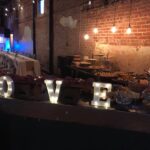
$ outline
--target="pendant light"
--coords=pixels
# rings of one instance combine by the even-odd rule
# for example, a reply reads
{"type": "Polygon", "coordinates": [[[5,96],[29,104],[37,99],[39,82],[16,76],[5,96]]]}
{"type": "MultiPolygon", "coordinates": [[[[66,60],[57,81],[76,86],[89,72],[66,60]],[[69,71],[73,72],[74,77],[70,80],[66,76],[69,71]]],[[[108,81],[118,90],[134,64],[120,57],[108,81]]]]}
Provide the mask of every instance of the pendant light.
{"type": "Polygon", "coordinates": [[[89,34],[84,34],[84,40],[89,40],[90,38],[89,34]]]}
{"type": "MultiPolygon", "coordinates": [[[[85,41],[89,40],[90,38],[89,34],[87,33],[85,33],[83,37],[85,41]]],[[[88,24],[88,12],[87,15],[85,26],[89,25],[88,24]]],[[[88,5],[91,5],[91,1],[88,1],[88,5]]]]}
{"type": "Polygon", "coordinates": [[[132,0],[130,0],[130,6],[129,19],[129,24],[127,29],[126,30],[126,34],[131,34],[132,32],[131,23],[131,19],[132,7],[132,0]]]}
{"type": "Polygon", "coordinates": [[[115,26],[116,20],[116,6],[117,6],[114,1],[114,20],[113,25],[111,29],[111,32],[114,33],[117,31],[116,24],[115,26]]]}
{"type": "MultiPolygon", "coordinates": [[[[97,26],[98,22],[97,24],[97,19],[96,17],[96,22],[94,28],[93,27],[93,32],[94,34],[98,34],[99,31],[97,26]]],[[[97,18],[97,14],[98,14],[96,9],[96,16],[97,18]]]]}

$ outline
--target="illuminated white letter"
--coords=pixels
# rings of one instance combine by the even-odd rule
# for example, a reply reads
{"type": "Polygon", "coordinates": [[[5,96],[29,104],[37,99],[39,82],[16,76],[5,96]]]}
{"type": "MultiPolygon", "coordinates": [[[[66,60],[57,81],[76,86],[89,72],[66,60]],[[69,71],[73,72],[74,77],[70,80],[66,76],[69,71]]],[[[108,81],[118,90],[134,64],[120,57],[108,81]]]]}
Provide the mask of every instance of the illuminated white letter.
{"type": "Polygon", "coordinates": [[[0,76],[0,95],[6,98],[11,97],[14,91],[14,83],[12,79],[10,77],[6,76],[2,76],[1,78],[0,76]],[[5,81],[7,85],[7,89],[5,91],[5,83],[4,85],[5,81]]]}
{"type": "Polygon", "coordinates": [[[56,81],[56,89],[54,92],[53,80],[46,80],[43,82],[45,82],[47,89],[49,97],[50,102],[56,104],[58,103],[58,101],[60,90],[62,83],[62,81],[58,80],[60,81],[56,81]]]}
{"type": "Polygon", "coordinates": [[[95,107],[102,106],[106,108],[106,109],[110,107],[110,100],[111,99],[107,99],[107,93],[106,90],[103,90],[101,93],[101,88],[106,88],[108,92],[111,92],[112,88],[112,84],[102,83],[95,82],[93,83],[94,91],[94,97],[92,103],[92,105],[97,106],[95,107]],[[108,100],[104,101],[99,100],[101,99],[105,100],[106,99],[108,100]]]}

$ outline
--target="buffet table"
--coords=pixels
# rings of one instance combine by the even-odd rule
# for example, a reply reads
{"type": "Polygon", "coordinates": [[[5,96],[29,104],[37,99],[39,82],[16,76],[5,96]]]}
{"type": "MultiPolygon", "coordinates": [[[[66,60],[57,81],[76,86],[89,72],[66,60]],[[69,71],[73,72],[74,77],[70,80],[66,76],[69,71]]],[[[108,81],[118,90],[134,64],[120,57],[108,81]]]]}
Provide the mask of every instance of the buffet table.
{"type": "Polygon", "coordinates": [[[12,52],[6,53],[8,52],[1,51],[0,54],[7,57],[12,60],[15,66],[16,70],[16,74],[22,76],[30,75],[39,76],[41,75],[40,66],[40,65],[39,61],[25,56],[18,54],[16,54],[12,52]]]}

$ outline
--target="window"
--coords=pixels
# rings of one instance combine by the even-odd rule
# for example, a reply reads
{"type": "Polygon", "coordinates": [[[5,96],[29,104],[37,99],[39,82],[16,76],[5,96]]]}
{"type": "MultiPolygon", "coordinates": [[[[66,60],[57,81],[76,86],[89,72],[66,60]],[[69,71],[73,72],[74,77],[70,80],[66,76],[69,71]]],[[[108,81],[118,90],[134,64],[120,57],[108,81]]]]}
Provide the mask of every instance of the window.
{"type": "Polygon", "coordinates": [[[38,14],[43,15],[45,11],[45,0],[38,0],[38,14]]]}

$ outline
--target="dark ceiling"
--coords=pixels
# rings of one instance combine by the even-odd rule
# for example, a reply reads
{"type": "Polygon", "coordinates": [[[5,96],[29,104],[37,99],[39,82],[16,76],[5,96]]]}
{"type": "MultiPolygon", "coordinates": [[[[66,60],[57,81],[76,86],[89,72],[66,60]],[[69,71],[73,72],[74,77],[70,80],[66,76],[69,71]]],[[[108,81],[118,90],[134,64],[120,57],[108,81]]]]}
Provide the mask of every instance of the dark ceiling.
{"type": "Polygon", "coordinates": [[[8,4],[11,0],[0,0],[0,6],[2,7],[8,4]]]}
{"type": "Polygon", "coordinates": [[[4,9],[7,5],[8,7],[8,4],[12,1],[10,0],[0,0],[0,31],[1,33],[1,28],[5,27],[5,23],[6,17],[3,15],[5,14],[4,9]]]}

